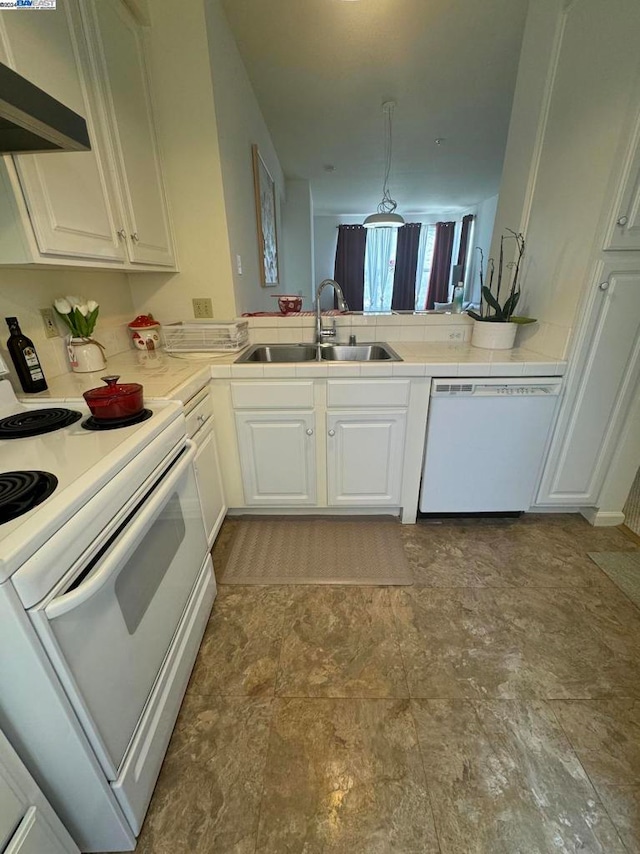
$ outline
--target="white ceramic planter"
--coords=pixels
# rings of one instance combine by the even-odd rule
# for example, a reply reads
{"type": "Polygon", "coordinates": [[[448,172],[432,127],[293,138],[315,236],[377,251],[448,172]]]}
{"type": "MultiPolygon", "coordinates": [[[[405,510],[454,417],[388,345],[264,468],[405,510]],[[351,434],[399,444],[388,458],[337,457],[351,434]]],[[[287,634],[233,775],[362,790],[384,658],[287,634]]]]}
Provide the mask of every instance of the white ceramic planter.
{"type": "Polygon", "coordinates": [[[70,364],[73,371],[83,373],[103,370],[106,365],[106,360],[101,346],[91,339],[85,338],[70,338],[67,345],[70,364]]]}
{"type": "Polygon", "coordinates": [[[513,348],[518,325],[517,323],[507,322],[496,322],[474,321],[474,325],[471,342],[472,346],[488,349],[501,349],[505,350],[513,348]]]}

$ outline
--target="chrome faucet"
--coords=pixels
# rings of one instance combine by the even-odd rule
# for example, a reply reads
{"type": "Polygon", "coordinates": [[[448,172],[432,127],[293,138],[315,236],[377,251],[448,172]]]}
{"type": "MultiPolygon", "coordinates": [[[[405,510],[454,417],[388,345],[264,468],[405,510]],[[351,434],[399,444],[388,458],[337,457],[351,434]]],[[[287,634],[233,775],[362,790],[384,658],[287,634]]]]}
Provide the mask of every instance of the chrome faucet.
{"type": "Polygon", "coordinates": [[[326,338],[336,338],[335,318],[333,318],[332,328],[327,328],[323,327],[320,303],[320,298],[324,289],[329,286],[333,287],[338,299],[338,307],[340,311],[348,311],[349,309],[341,287],[335,280],[329,279],[325,279],[320,284],[317,289],[315,300],[316,324],[316,330],[315,341],[316,345],[321,345],[326,338]]]}

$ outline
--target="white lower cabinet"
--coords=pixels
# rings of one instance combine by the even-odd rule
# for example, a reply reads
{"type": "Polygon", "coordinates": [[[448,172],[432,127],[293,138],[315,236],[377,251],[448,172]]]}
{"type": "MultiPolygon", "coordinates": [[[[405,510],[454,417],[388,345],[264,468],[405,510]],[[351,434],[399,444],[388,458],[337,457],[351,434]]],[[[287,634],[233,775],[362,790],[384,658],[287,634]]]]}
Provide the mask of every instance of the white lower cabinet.
{"type": "Polygon", "coordinates": [[[315,416],[312,411],[282,411],[236,412],[235,416],[244,494],[246,505],[271,505],[275,506],[312,505],[317,504],[316,485],[316,461],[315,416]]]}
{"type": "Polygon", "coordinates": [[[0,731],[0,850],[6,854],[79,854],[79,850],[73,841],[39,788],[4,735],[0,731]]]}
{"type": "Polygon", "coordinates": [[[569,379],[544,471],[538,496],[538,504],[595,506],[601,486],[633,397],[637,392],[640,373],[640,271],[637,267],[637,260],[632,257],[602,264],[598,272],[582,333],[573,361],[573,371],[569,379]]]}
{"type": "Polygon", "coordinates": [[[211,547],[222,524],[227,510],[221,476],[220,467],[214,430],[205,425],[200,432],[204,435],[197,434],[195,440],[198,445],[198,450],[194,461],[198,491],[204,518],[208,542],[211,547]]]}
{"type": "Polygon", "coordinates": [[[406,412],[402,411],[327,412],[327,489],[329,506],[365,506],[369,505],[398,506],[401,502],[402,470],[406,428],[406,412]]]}

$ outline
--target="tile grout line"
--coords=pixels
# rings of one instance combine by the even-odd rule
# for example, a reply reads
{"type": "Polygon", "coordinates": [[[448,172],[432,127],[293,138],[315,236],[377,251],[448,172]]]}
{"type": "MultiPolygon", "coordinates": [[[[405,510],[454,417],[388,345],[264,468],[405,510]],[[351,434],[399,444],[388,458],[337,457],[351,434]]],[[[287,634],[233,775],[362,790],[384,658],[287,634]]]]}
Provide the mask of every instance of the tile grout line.
{"type": "Polygon", "coordinates": [[[581,700],[545,700],[544,702],[548,705],[560,729],[567,741],[578,763],[582,769],[593,790],[604,813],[609,820],[617,836],[623,851],[630,852],[621,835],[617,825],[611,816],[599,792],[581,759],[568,733],[565,729],[554,707],[554,702],[585,702],[581,700]]]}
{"type": "Polygon", "coordinates": [[[413,708],[414,699],[408,699],[409,711],[413,725],[416,739],[416,743],[424,777],[427,794],[429,802],[438,851],[441,854],[443,850],[440,842],[440,838],[436,821],[434,806],[429,777],[427,772],[416,720],[413,708]]]}
{"type": "Polygon", "coordinates": [[[264,763],[262,775],[261,794],[256,823],[256,830],[254,854],[257,854],[259,841],[260,824],[266,788],[265,784],[268,764],[271,752],[271,744],[274,731],[276,712],[276,704],[278,700],[277,691],[278,678],[280,671],[281,659],[285,633],[285,620],[283,615],[280,632],[280,640],[271,700],[271,709],[272,711],[264,763]]]}

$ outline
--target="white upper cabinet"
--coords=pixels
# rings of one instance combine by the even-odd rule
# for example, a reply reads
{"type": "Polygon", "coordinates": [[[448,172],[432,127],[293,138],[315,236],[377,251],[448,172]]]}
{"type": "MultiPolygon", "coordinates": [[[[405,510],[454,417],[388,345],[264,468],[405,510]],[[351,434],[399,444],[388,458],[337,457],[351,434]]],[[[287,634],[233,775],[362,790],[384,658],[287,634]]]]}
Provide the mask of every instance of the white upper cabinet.
{"type": "Polygon", "coordinates": [[[121,269],[151,269],[176,267],[143,49],[142,30],[121,0],[59,0],[55,11],[7,14],[0,16],[0,60],[86,119],[92,151],[17,155],[0,161],[0,265],[28,263],[121,269]]]}
{"type": "MultiPolygon", "coordinates": [[[[117,233],[118,229],[113,216],[114,198],[110,190],[104,162],[100,153],[94,119],[87,96],[87,83],[81,64],[79,49],[70,21],[68,3],[59,3],[56,11],[32,14],[3,14],[0,19],[0,52],[4,63],[86,119],[93,150],[86,152],[31,154],[15,156],[14,160],[19,184],[16,190],[23,194],[38,251],[45,256],[64,256],[78,258],[124,261],[126,253],[117,233]]],[[[0,262],[15,260],[0,257],[0,262]]]]}
{"type": "Polygon", "coordinates": [[[613,218],[606,235],[604,248],[608,250],[640,250],[640,121],[636,128],[633,145],[626,165],[620,194],[616,204],[613,218]]]}
{"type": "Polygon", "coordinates": [[[175,265],[157,141],[155,131],[141,29],[120,0],[86,0],[81,7],[96,77],[107,112],[117,168],[120,180],[130,258],[133,264],[175,265]]]}

